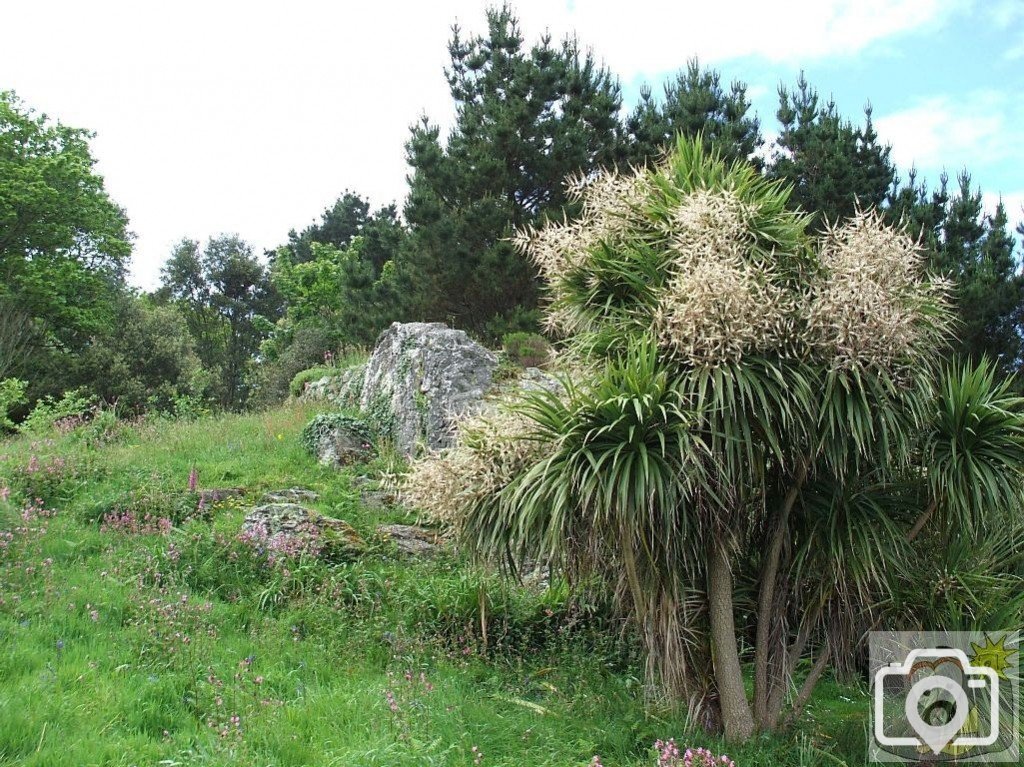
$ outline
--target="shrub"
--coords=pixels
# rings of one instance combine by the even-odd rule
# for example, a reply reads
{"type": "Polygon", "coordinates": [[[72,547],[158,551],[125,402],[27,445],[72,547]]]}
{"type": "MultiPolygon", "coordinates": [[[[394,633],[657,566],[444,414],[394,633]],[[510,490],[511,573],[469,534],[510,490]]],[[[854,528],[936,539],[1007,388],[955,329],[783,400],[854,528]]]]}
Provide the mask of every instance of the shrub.
{"type": "Polygon", "coordinates": [[[33,451],[25,462],[9,462],[4,468],[5,479],[0,479],[0,484],[6,481],[8,489],[15,493],[17,497],[28,499],[39,499],[48,504],[66,504],[84,488],[102,478],[105,472],[91,461],[71,457],[38,455],[33,451]]]}
{"type": "Polygon", "coordinates": [[[521,332],[534,333],[541,327],[542,314],[539,309],[519,306],[504,314],[493,317],[485,323],[480,333],[480,340],[486,344],[492,344],[501,340],[505,335],[521,332]]]}
{"type": "Polygon", "coordinates": [[[79,419],[83,424],[86,415],[94,405],[94,398],[83,389],[76,389],[64,393],[59,401],[51,397],[45,397],[37,402],[33,409],[19,427],[20,432],[30,434],[40,434],[54,428],[60,423],[71,423],[65,419],[79,419]]]}
{"type": "Polygon", "coordinates": [[[523,367],[542,367],[549,361],[551,354],[551,347],[547,340],[539,334],[526,332],[507,333],[502,340],[503,349],[510,360],[523,367]]]}
{"type": "Polygon", "coordinates": [[[261,360],[256,369],[254,378],[255,386],[254,400],[257,405],[268,406],[281,402],[287,398],[294,378],[304,370],[323,366],[332,350],[337,349],[341,340],[337,332],[324,327],[314,326],[293,327],[283,319],[277,325],[271,337],[262,344],[260,356],[261,360]]]}
{"type": "Polygon", "coordinates": [[[119,300],[114,318],[104,332],[94,337],[88,347],[77,355],[66,371],[70,385],[84,387],[104,402],[117,403],[120,412],[170,411],[177,397],[190,395],[205,396],[212,382],[202,371],[186,321],[176,306],[154,305],[147,299],[126,296],[119,300]]]}
{"type": "Polygon", "coordinates": [[[27,387],[27,382],[11,378],[0,381],[0,432],[15,429],[14,425],[10,418],[10,413],[13,408],[26,402],[25,392],[27,387]]]}

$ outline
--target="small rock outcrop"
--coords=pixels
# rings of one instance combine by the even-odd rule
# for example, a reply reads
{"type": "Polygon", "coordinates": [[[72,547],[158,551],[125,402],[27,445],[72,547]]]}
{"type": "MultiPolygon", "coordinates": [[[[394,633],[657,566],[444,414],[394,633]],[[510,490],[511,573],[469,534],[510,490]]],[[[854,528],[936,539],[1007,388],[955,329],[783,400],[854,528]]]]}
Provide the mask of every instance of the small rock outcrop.
{"type": "Polygon", "coordinates": [[[318,501],[319,495],[317,492],[305,488],[293,487],[284,489],[269,491],[264,494],[260,500],[260,504],[275,503],[306,503],[318,501]]]}
{"type": "Polygon", "coordinates": [[[423,447],[433,450],[452,445],[456,418],[477,409],[492,383],[498,359],[495,354],[470,339],[464,331],[454,330],[441,323],[395,323],[381,335],[367,366],[361,390],[360,405],[370,422],[380,430],[383,436],[391,438],[397,450],[406,455],[414,455],[423,447]]]}
{"type": "Polygon", "coordinates": [[[364,489],[360,491],[360,501],[364,507],[373,510],[381,510],[398,505],[398,497],[396,491],[379,488],[374,489],[364,489]]]}
{"type": "Polygon", "coordinates": [[[307,383],[299,399],[305,401],[326,401],[342,408],[358,408],[365,372],[365,365],[361,364],[340,370],[336,373],[307,383]]]}
{"type": "Polygon", "coordinates": [[[349,559],[356,557],[365,550],[365,543],[356,530],[345,521],[325,516],[315,511],[295,503],[267,503],[253,508],[244,519],[242,527],[242,538],[251,544],[268,552],[289,556],[306,554],[330,560],[349,559]]]}
{"type": "Polygon", "coordinates": [[[375,456],[374,435],[371,428],[362,420],[341,413],[330,413],[316,416],[302,431],[302,440],[307,449],[316,456],[321,465],[342,466],[367,462],[375,456]]]}
{"type": "Polygon", "coordinates": [[[395,545],[399,553],[408,556],[428,557],[437,554],[441,549],[443,541],[438,533],[430,529],[413,525],[391,524],[378,526],[377,531],[380,536],[395,545]]]}
{"type": "Polygon", "coordinates": [[[566,391],[564,385],[554,376],[536,367],[526,367],[517,382],[519,389],[526,391],[546,390],[555,394],[562,394],[566,391]]]}

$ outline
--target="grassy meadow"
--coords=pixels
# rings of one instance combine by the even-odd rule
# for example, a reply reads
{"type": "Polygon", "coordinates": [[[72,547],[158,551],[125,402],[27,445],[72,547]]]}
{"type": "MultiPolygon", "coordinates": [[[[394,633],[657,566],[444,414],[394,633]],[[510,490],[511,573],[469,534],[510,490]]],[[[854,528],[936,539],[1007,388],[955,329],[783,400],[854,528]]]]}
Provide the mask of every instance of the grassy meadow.
{"type": "Polygon", "coordinates": [[[431,559],[403,559],[374,533],[378,523],[415,521],[399,508],[366,506],[359,492],[396,468],[392,459],[340,471],[319,466],[300,445],[299,432],[316,411],[309,406],[291,405],[265,413],[92,425],[0,442],[0,764],[46,767],[101,765],[403,765],[630,766],[659,764],[652,744],[660,739],[728,754],[740,767],[865,763],[867,690],[828,681],[821,686],[798,733],[753,741],[738,751],[686,728],[685,713],[645,702],[642,665],[633,643],[594,606],[571,605],[563,589],[511,585],[450,553],[431,559]],[[237,537],[245,512],[265,491],[296,486],[320,492],[315,508],[353,524],[369,545],[356,561],[270,560],[237,537]],[[243,488],[246,496],[199,510],[187,483],[194,467],[200,488],[243,488]]]}

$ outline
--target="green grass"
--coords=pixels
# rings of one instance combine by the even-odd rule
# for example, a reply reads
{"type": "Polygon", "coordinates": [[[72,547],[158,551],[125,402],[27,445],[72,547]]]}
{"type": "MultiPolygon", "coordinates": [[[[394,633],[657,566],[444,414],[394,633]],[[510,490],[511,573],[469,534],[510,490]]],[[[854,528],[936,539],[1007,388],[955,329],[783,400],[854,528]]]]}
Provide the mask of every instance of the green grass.
{"type": "Polygon", "coordinates": [[[864,763],[866,698],[861,690],[824,682],[801,732],[729,749],[705,736],[686,733],[683,714],[645,705],[636,653],[603,618],[599,606],[587,611],[571,606],[558,588],[542,593],[508,585],[451,556],[425,561],[399,560],[373,533],[381,521],[412,521],[400,510],[375,511],[361,505],[355,479],[389,469],[389,461],[338,471],[321,467],[301,448],[299,432],[317,410],[299,404],[262,414],[144,423],[103,436],[84,431],[35,441],[24,437],[0,444],[0,485],[15,489],[8,503],[0,502],[0,529],[14,536],[0,551],[0,765],[473,765],[478,753],[480,765],[584,766],[598,753],[606,767],[654,765],[649,746],[659,737],[728,752],[741,766],[864,763]],[[365,557],[349,562],[290,561],[271,568],[236,538],[246,505],[266,490],[300,485],[320,491],[319,510],[348,520],[371,544],[365,557]],[[195,466],[201,487],[244,487],[248,500],[217,506],[209,517],[189,519],[188,474],[195,466]],[[129,511],[177,520],[170,532],[110,530],[99,523],[106,513],[129,511]],[[27,493],[40,497],[53,516],[22,515],[27,493]],[[38,471],[26,471],[34,455],[38,471]]]}

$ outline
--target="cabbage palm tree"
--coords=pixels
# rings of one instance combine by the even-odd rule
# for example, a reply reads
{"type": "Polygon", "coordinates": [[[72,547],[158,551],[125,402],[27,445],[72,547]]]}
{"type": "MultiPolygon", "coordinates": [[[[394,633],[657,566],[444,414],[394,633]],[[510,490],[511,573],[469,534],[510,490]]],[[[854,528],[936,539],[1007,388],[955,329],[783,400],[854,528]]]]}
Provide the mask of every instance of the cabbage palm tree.
{"type": "Polygon", "coordinates": [[[563,362],[574,373],[562,393],[529,392],[513,408],[522,422],[521,437],[537,447],[495,481],[494,471],[460,471],[458,526],[470,547],[484,556],[543,557],[562,563],[569,576],[608,584],[646,643],[651,684],[686,702],[696,719],[738,741],[796,718],[823,672],[854,642],[924,525],[941,522],[977,531],[993,504],[1009,510],[1020,493],[1021,409],[987,370],[944,379],[942,351],[953,325],[946,281],[927,275],[914,242],[866,212],[815,241],[806,234],[807,217],[787,210],[789,188],[765,180],[746,162],[727,163],[695,141],[684,139],[654,168],[575,180],[582,218],[522,233],[521,243],[549,285],[548,327],[563,338],[563,362]],[[745,693],[739,639],[748,632],[753,638],[754,698],[745,693]],[[736,626],[736,597],[745,590],[753,605],[751,621],[736,626]],[[798,660],[813,654],[810,672],[791,696],[798,660]],[[977,404],[982,384],[989,386],[988,405],[977,404]]]}

